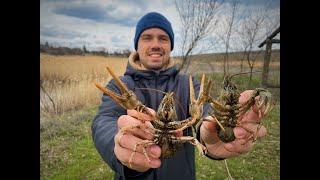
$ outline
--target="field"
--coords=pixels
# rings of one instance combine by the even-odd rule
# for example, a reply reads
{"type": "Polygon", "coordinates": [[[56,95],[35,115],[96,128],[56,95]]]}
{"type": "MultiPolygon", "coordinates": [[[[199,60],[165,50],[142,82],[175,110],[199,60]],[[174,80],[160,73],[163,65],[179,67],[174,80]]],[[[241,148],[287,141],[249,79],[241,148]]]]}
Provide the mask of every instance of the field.
{"type": "MultiPolygon", "coordinates": [[[[40,104],[40,173],[41,179],[113,179],[113,172],[101,158],[94,147],[91,136],[91,124],[96,112],[101,98],[101,94],[94,86],[93,82],[104,84],[110,79],[104,68],[107,65],[115,69],[118,75],[122,74],[125,70],[127,60],[123,58],[110,58],[95,56],[53,56],[45,54],[40,54],[40,81],[41,85],[40,104]]],[[[263,123],[266,127],[268,131],[268,135],[263,139],[256,142],[252,152],[236,158],[228,159],[227,162],[231,176],[235,179],[280,179],[280,110],[279,89],[270,89],[276,97],[276,105],[272,112],[266,117],[263,123]]],[[[196,154],[196,175],[197,179],[228,179],[228,174],[224,161],[212,161],[206,158],[200,157],[196,154]]],[[[250,85],[248,85],[248,75],[235,77],[241,91],[248,88],[258,87],[260,82],[260,77],[257,75],[254,76],[250,85]]],[[[218,71],[207,75],[212,77],[216,86],[218,86],[222,79],[222,74],[218,71]]],[[[271,81],[275,83],[279,83],[279,72],[273,74],[271,81]]],[[[279,62],[273,62],[275,70],[279,70],[279,62]]],[[[231,63],[234,66],[239,66],[239,62],[235,61],[231,63]]],[[[214,88],[213,94],[218,94],[218,88],[214,88]]],[[[256,69],[259,69],[261,64],[257,63],[256,69]]],[[[206,64],[206,60],[201,63],[206,64]]]]}
{"type": "Polygon", "coordinates": [[[110,79],[105,68],[106,66],[110,66],[117,70],[115,74],[120,75],[124,73],[126,65],[126,59],[122,58],[108,58],[97,56],[55,56],[44,54],[40,54],[40,72],[41,94],[40,103],[41,113],[46,115],[59,114],[72,110],[88,107],[99,103],[101,94],[93,84],[95,82],[103,84],[109,81],[110,79]]]}

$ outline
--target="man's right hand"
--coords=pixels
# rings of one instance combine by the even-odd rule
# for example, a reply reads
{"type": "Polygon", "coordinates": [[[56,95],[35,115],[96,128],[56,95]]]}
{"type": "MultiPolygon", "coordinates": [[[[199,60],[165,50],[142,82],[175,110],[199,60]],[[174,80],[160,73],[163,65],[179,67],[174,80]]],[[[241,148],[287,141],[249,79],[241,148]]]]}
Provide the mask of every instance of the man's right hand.
{"type": "MultiPolygon", "coordinates": [[[[151,168],[156,168],[160,167],[161,163],[160,159],[161,152],[161,148],[157,145],[153,145],[146,147],[146,151],[151,161],[149,163],[143,152],[142,146],[137,146],[136,152],[132,159],[131,168],[129,164],[129,161],[134,149],[135,145],[140,142],[144,140],[152,140],[153,136],[152,134],[147,132],[144,128],[135,128],[129,129],[123,132],[122,133],[120,129],[124,127],[128,127],[143,124],[141,119],[145,120],[145,126],[152,126],[150,122],[152,119],[152,117],[134,110],[127,110],[128,115],[124,115],[120,116],[117,122],[119,130],[114,139],[115,141],[115,145],[114,152],[118,160],[124,165],[128,167],[139,172],[144,172],[151,168]],[[139,118],[140,120],[136,119],[139,118]]],[[[150,109],[149,110],[155,114],[154,110],[150,109]]]]}

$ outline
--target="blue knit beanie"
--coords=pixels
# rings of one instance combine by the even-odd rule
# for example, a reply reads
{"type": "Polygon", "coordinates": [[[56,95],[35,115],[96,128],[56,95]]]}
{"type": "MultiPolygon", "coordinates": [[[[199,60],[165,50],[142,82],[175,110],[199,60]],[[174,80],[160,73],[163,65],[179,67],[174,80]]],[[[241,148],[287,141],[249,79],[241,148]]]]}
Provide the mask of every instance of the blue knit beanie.
{"type": "Polygon", "coordinates": [[[169,36],[171,43],[171,51],[173,50],[174,44],[174,34],[172,29],[171,24],[164,16],[159,13],[155,12],[150,12],[142,17],[137,24],[136,29],[134,40],[134,44],[136,51],[138,47],[138,41],[141,34],[144,30],[151,28],[159,28],[165,31],[169,36]]]}

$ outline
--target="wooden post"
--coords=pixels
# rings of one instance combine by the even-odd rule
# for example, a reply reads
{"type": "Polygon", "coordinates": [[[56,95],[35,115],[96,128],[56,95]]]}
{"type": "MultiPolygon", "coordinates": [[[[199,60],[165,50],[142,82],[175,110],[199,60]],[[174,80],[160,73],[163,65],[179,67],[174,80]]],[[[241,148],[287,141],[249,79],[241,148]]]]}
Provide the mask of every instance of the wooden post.
{"type": "Polygon", "coordinates": [[[268,81],[267,83],[268,79],[269,67],[270,62],[271,52],[272,43],[270,39],[268,37],[266,40],[266,50],[264,58],[264,62],[262,76],[262,81],[261,86],[265,88],[268,86],[268,81]]]}

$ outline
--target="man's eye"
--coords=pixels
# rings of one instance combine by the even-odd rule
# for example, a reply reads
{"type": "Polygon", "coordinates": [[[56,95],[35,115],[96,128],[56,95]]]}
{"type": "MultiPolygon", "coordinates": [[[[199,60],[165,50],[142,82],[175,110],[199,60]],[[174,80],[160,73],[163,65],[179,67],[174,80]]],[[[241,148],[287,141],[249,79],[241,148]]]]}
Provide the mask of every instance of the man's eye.
{"type": "Polygon", "coordinates": [[[166,42],[170,40],[166,37],[163,37],[159,39],[163,42],[166,42]]]}
{"type": "Polygon", "coordinates": [[[149,36],[143,36],[142,39],[145,40],[150,40],[152,38],[149,36]]]}

